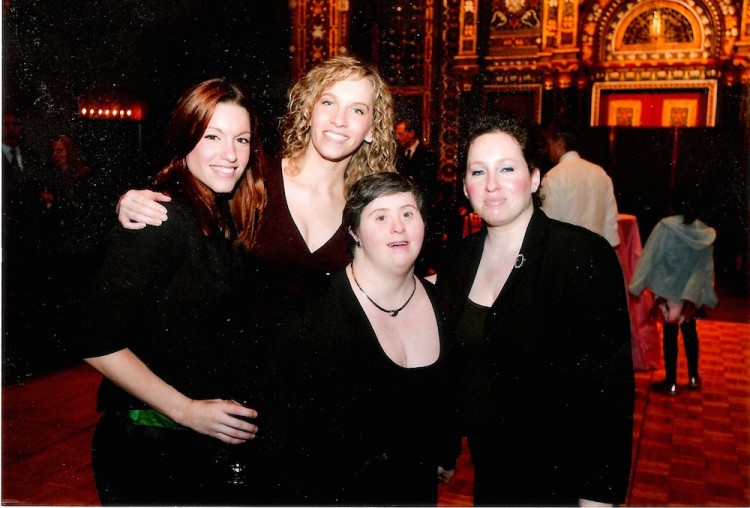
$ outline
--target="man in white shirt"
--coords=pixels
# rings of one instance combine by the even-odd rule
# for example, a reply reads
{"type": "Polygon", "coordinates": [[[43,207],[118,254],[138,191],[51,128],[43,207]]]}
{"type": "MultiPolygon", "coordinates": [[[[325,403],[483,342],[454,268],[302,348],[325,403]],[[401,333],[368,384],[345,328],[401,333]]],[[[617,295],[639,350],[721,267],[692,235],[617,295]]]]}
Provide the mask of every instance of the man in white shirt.
{"type": "Polygon", "coordinates": [[[556,165],[545,174],[541,187],[542,209],[549,217],[584,227],[604,237],[615,248],[620,242],[618,231],[618,210],[611,178],[601,167],[582,158],[575,149],[575,137],[573,133],[554,129],[547,132],[548,151],[550,159],[556,165]]]}

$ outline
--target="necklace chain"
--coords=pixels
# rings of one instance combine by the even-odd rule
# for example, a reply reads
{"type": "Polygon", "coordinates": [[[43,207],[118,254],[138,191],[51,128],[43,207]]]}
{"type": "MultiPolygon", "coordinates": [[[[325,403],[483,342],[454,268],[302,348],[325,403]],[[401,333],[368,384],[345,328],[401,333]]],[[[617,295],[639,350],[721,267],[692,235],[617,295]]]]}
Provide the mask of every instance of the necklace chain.
{"type": "Polygon", "coordinates": [[[351,271],[353,280],[359,289],[364,295],[375,307],[381,311],[386,313],[395,318],[409,303],[415,294],[417,285],[416,281],[416,277],[414,275],[414,286],[412,291],[410,295],[406,301],[402,306],[397,309],[393,310],[386,309],[382,307],[372,300],[362,288],[358,282],[355,275],[353,268],[353,264],[350,264],[351,271]]]}

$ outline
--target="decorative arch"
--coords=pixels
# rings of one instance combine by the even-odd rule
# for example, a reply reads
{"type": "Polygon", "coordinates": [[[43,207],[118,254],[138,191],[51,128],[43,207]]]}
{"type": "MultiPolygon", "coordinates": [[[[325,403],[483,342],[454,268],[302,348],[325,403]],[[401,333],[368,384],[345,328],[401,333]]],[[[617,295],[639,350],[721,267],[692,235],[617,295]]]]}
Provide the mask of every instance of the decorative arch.
{"type": "Polygon", "coordinates": [[[693,51],[708,44],[704,27],[694,9],[676,1],[661,1],[645,2],[633,9],[623,20],[614,35],[612,52],[615,54],[633,51],[652,51],[659,48],[693,51]]]}
{"type": "MultiPolygon", "coordinates": [[[[658,60],[662,61],[679,60],[680,62],[728,58],[727,48],[733,44],[736,31],[725,28],[733,24],[726,19],[736,15],[731,0],[611,0],[591,4],[583,19],[581,37],[582,60],[593,65],[614,65],[658,60]],[[650,14],[653,23],[653,12],[666,13],[672,38],[679,34],[673,41],[663,40],[659,43],[646,41],[637,42],[638,37],[632,38],[634,31],[643,30],[650,14]]],[[[662,19],[662,31],[666,28],[662,19]]]]}
{"type": "Polygon", "coordinates": [[[681,60],[696,60],[720,57],[721,45],[717,43],[715,26],[720,23],[720,19],[713,19],[706,14],[706,9],[694,1],[648,0],[640,3],[624,3],[619,10],[615,11],[610,19],[610,27],[600,44],[600,60],[604,62],[616,62],[666,60],[677,58],[681,60]]]}

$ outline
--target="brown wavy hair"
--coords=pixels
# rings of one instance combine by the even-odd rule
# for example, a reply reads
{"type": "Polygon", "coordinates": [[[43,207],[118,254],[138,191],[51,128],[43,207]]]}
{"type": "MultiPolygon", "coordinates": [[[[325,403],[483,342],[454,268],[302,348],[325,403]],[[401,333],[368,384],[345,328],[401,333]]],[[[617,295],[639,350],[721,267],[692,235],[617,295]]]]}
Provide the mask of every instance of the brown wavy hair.
{"type": "Polygon", "coordinates": [[[292,168],[302,156],[310,143],[310,119],[314,106],[324,92],[339,81],[350,79],[368,79],[373,85],[373,142],[363,142],[350,159],[345,172],[345,188],[347,192],[353,183],[363,176],[385,171],[395,171],[394,163],[396,150],[394,127],[393,98],[387,85],[374,67],[364,64],[355,58],[347,56],[337,56],[327,60],[310,71],[290,90],[287,110],[282,120],[282,126],[284,147],[281,156],[290,159],[292,168]]]}
{"type": "Polygon", "coordinates": [[[187,196],[197,216],[202,232],[206,237],[220,232],[247,252],[252,248],[267,198],[262,176],[265,157],[259,133],[257,118],[246,95],[238,86],[223,79],[211,79],[195,85],[184,93],[175,106],[167,132],[165,150],[167,165],[159,171],[154,180],[154,189],[170,195],[183,194],[187,196]],[[235,104],[245,109],[250,116],[250,156],[248,164],[229,198],[229,213],[223,212],[215,192],[204,184],[189,171],[185,158],[196,146],[207,128],[216,108],[219,103],[235,104]]]}

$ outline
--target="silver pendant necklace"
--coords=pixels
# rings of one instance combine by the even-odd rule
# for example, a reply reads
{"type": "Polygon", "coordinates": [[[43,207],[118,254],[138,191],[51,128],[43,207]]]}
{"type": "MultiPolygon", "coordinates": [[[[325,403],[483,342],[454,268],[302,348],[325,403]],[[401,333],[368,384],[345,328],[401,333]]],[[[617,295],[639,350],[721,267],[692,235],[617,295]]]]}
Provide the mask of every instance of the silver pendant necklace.
{"type": "Polygon", "coordinates": [[[406,301],[402,306],[397,309],[393,310],[386,309],[382,307],[372,300],[362,288],[358,282],[355,275],[353,268],[353,264],[350,262],[350,267],[353,279],[355,283],[359,289],[364,295],[375,307],[381,311],[386,313],[395,318],[409,303],[414,295],[416,291],[416,278],[414,275],[414,286],[412,291],[410,295],[406,301]]]}

